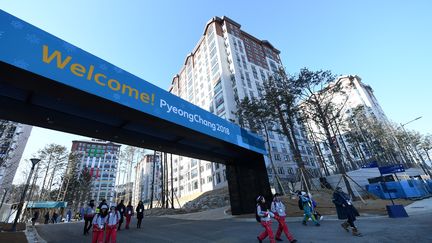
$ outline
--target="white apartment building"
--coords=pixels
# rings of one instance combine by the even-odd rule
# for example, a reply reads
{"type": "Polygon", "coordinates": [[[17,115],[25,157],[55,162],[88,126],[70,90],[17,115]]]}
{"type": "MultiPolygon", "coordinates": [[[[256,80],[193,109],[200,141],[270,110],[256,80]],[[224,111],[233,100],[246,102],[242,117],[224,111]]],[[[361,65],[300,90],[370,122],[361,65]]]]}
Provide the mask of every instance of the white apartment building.
{"type": "Polygon", "coordinates": [[[114,202],[115,185],[118,166],[119,154],[121,145],[107,141],[94,139],[90,141],[80,140],[72,141],[72,145],[71,152],[80,155],[80,163],[78,164],[80,171],[86,169],[92,174],[92,185],[90,191],[90,199],[93,199],[98,202],[105,198],[109,202],[114,202]]]}
{"type": "MultiPolygon", "coordinates": [[[[193,50],[185,59],[184,65],[178,74],[173,78],[170,92],[222,118],[239,123],[235,114],[236,108],[236,102],[246,97],[259,97],[259,88],[266,79],[282,65],[278,50],[265,40],[261,40],[243,31],[241,25],[226,17],[214,17],[206,25],[202,36],[193,50]]],[[[225,166],[209,162],[175,155],[174,161],[175,167],[174,189],[179,197],[198,195],[203,192],[227,185],[225,173],[225,166]]],[[[287,140],[281,135],[271,132],[270,137],[271,150],[276,165],[277,171],[281,178],[289,179],[295,176],[296,166],[287,140]]],[[[301,151],[311,172],[316,174],[318,171],[315,157],[311,145],[302,129],[297,131],[301,151]]],[[[269,169],[270,180],[273,181],[273,171],[269,169]]]]}
{"type": "Polygon", "coordinates": [[[160,185],[161,181],[160,172],[160,155],[156,153],[156,160],[154,163],[155,154],[146,154],[141,161],[139,161],[135,167],[135,177],[133,199],[133,205],[138,205],[139,200],[145,203],[149,203],[151,199],[152,183],[153,183],[154,200],[156,201],[160,198],[161,194],[161,189],[160,185]],[[153,178],[153,166],[154,168],[154,181],[153,178]]]}
{"type": "Polygon", "coordinates": [[[2,162],[3,166],[0,166],[0,202],[7,198],[7,194],[9,193],[19,164],[26,145],[32,129],[32,126],[10,121],[0,120],[0,159],[2,162]]]}
{"type": "MultiPolygon", "coordinates": [[[[336,106],[340,106],[343,104],[340,114],[342,123],[339,122],[337,128],[334,124],[335,136],[341,148],[338,148],[341,153],[348,170],[356,169],[351,165],[347,158],[347,152],[355,164],[358,164],[361,159],[360,153],[355,150],[354,147],[344,135],[347,131],[348,127],[343,121],[349,120],[353,112],[353,110],[359,107],[364,107],[367,117],[373,117],[384,124],[389,124],[389,121],[374,94],[372,88],[368,85],[361,82],[361,78],[356,75],[345,75],[337,78],[331,85],[337,82],[341,82],[342,92],[337,95],[332,97],[332,101],[336,106]],[[343,148],[343,141],[347,149],[343,148]]],[[[314,123],[312,126],[315,133],[320,141],[320,148],[327,167],[331,170],[335,169],[336,166],[332,158],[331,152],[325,141],[324,136],[320,135],[320,131],[314,123]]],[[[371,159],[372,153],[361,143],[361,152],[365,157],[364,159],[368,160],[371,159]]]]}

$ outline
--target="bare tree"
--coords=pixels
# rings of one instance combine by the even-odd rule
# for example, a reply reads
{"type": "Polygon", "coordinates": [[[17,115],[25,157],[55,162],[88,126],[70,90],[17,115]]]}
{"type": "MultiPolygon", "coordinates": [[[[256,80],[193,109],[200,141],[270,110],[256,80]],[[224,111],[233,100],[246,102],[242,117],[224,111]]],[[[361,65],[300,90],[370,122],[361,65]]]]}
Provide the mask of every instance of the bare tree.
{"type": "Polygon", "coordinates": [[[39,196],[38,200],[43,199],[50,199],[50,191],[53,184],[54,180],[57,175],[61,174],[62,170],[57,169],[64,163],[67,158],[67,149],[63,146],[55,144],[48,144],[42,149],[38,151],[38,156],[41,160],[42,166],[44,166],[44,173],[45,171],[44,177],[41,188],[40,196],[39,196]]]}

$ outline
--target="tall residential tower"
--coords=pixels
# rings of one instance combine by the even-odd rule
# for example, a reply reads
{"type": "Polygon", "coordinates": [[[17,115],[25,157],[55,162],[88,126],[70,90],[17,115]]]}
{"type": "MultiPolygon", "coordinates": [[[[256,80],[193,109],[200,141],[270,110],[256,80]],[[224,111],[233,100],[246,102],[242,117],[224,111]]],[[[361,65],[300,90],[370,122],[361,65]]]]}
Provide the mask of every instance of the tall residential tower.
{"type": "Polygon", "coordinates": [[[80,155],[80,161],[78,164],[80,171],[86,169],[89,171],[93,178],[92,181],[92,185],[90,191],[90,198],[98,201],[105,199],[109,202],[113,202],[114,200],[115,185],[117,172],[120,148],[121,145],[102,140],[92,139],[91,141],[77,140],[72,142],[71,152],[80,155]]]}
{"type": "MultiPolygon", "coordinates": [[[[282,63],[279,55],[280,51],[267,41],[258,38],[241,30],[241,25],[226,17],[214,17],[206,25],[202,36],[191,53],[187,56],[181,69],[172,81],[170,92],[222,118],[238,123],[238,119],[235,114],[237,102],[246,97],[260,97],[260,88],[265,80],[282,67],[282,63]]],[[[225,166],[214,163],[175,155],[174,162],[175,180],[174,189],[179,197],[197,194],[226,185],[225,166]]],[[[271,150],[276,166],[276,173],[287,181],[295,176],[296,166],[286,138],[274,132],[270,132],[270,140],[271,150]]],[[[298,125],[296,133],[300,144],[300,150],[305,160],[306,166],[312,173],[317,174],[318,170],[312,148],[302,127],[298,125]]],[[[273,170],[268,167],[271,182],[273,179],[273,170]]]]}
{"type": "Polygon", "coordinates": [[[4,120],[0,120],[0,188],[4,190],[0,190],[0,202],[5,200],[10,190],[19,164],[26,145],[32,129],[32,126],[27,125],[15,122],[4,120]]]}

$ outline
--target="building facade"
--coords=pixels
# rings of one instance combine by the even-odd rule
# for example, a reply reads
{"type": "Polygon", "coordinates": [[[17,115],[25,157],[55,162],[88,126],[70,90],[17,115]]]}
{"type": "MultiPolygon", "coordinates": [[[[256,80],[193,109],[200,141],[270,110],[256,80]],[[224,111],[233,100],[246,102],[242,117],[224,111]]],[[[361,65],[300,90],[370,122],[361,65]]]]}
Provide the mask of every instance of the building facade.
{"type": "MultiPolygon", "coordinates": [[[[373,154],[366,144],[361,142],[357,144],[349,137],[348,133],[353,130],[357,131],[361,131],[362,122],[353,115],[360,110],[368,118],[372,118],[380,123],[384,126],[389,126],[390,124],[388,119],[375,96],[372,88],[368,85],[362,82],[360,77],[356,75],[345,75],[337,78],[330,86],[340,83],[341,91],[332,97],[331,101],[335,107],[340,107],[339,118],[337,123],[332,124],[332,134],[337,144],[337,149],[341,155],[347,170],[354,170],[359,168],[363,165],[373,160],[373,154]]],[[[322,134],[317,124],[311,124],[312,129],[319,143],[320,152],[325,163],[330,172],[337,172],[336,166],[329,147],[327,144],[326,139],[322,134]]]]}
{"type": "Polygon", "coordinates": [[[9,193],[19,164],[26,145],[32,129],[32,126],[27,125],[10,121],[0,120],[0,189],[1,187],[0,196],[0,202],[6,199],[8,193],[9,193]]]}
{"type": "Polygon", "coordinates": [[[149,203],[151,199],[151,193],[153,188],[154,195],[154,200],[160,198],[161,193],[161,189],[160,185],[161,181],[160,164],[160,158],[159,154],[153,155],[155,154],[146,154],[141,161],[139,161],[135,167],[135,177],[133,199],[133,205],[138,205],[139,200],[145,203],[149,203]],[[154,169],[154,181],[153,178],[153,167],[154,169]]]}
{"type": "MultiPolygon", "coordinates": [[[[173,79],[169,91],[174,94],[224,119],[238,123],[239,122],[236,116],[237,102],[246,97],[259,97],[263,82],[282,67],[279,51],[267,41],[259,39],[243,31],[240,24],[226,17],[214,17],[206,25],[202,36],[193,50],[186,58],[183,66],[179,72],[173,79]]],[[[174,162],[175,176],[174,180],[176,193],[180,197],[197,194],[220,187],[226,186],[225,166],[205,161],[175,155],[174,162]]],[[[285,180],[293,179],[296,175],[296,165],[289,149],[288,140],[283,136],[274,132],[270,132],[270,141],[271,151],[276,167],[276,172],[268,166],[269,180],[273,182],[275,172],[285,180]]],[[[313,173],[318,173],[315,155],[306,135],[298,124],[298,138],[300,142],[300,148],[306,162],[306,166],[313,173]]],[[[268,165],[268,157],[265,161],[268,165]]]]}
{"type": "Polygon", "coordinates": [[[115,184],[116,180],[120,149],[121,145],[102,140],[93,139],[90,141],[78,140],[72,141],[72,145],[71,152],[79,155],[79,163],[76,165],[79,166],[79,171],[88,170],[92,176],[92,182],[90,192],[90,198],[100,202],[103,198],[110,202],[114,202],[115,196],[115,184]]]}

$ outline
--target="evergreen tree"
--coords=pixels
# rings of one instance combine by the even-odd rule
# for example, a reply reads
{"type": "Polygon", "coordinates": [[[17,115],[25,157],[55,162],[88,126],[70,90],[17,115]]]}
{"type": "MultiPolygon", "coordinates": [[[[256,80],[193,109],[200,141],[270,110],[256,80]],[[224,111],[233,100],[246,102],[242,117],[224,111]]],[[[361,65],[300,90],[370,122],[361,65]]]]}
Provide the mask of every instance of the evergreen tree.
{"type": "Polygon", "coordinates": [[[343,97],[344,95],[342,83],[340,80],[335,80],[336,76],[331,73],[331,71],[311,71],[304,67],[297,76],[293,78],[293,83],[298,90],[300,90],[300,95],[302,98],[302,115],[304,119],[311,121],[321,128],[328,145],[329,145],[332,155],[337,167],[338,171],[343,175],[343,179],[349,194],[355,196],[348,180],[346,177],[346,169],[342,159],[340,147],[337,141],[337,135],[335,131],[334,124],[341,111],[345,105],[348,97],[336,104],[335,101],[335,97],[343,97]]]}

